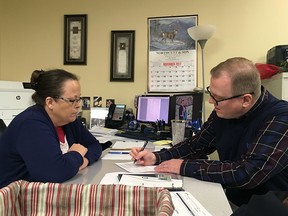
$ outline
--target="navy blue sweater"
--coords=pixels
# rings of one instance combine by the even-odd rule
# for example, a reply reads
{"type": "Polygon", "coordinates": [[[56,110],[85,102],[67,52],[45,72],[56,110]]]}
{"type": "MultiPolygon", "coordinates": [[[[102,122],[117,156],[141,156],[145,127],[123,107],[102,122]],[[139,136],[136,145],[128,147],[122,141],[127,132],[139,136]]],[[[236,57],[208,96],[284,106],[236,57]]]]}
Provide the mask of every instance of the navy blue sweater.
{"type": "Polygon", "coordinates": [[[193,177],[198,179],[222,184],[226,188],[226,192],[228,199],[238,205],[248,202],[252,194],[264,194],[271,190],[288,191],[288,105],[287,101],[278,100],[262,88],[262,94],[252,109],[239,119],[225,119],[218,117],[214,110],[199,132],[199,133],[184,142],[174,146],[170,149],[161,151],[155,153],[157,163],[174,158],[183,158],[184,160],[180,168],[180,175],[193,177]],[[219,156],[219,160],[207,160],[199,159],[204,154],[210,154],[216,150],[219,156]]]}
{"type": "MultiPolygon", "coordinates": [[[[73,151],[62,154],[60,147],[60,143],[56,129],[43,107],[36,105],[27,109],[15,117],[6,129],[0,139],[0,188],[5,186],[14,181],[22,179],[29,181],[52,182],[63,182],[75,176],[83,162],[82,156],[78,152],[73,151]]],[[[64,126],[67,141],[70,146],[75,143],[79,143],[89,149],[85,156],[88,160],[90,164],[99,159],[102,153],[102,149],[98,141],[82,124],[79,120],[77,120],[64,126]]]]}

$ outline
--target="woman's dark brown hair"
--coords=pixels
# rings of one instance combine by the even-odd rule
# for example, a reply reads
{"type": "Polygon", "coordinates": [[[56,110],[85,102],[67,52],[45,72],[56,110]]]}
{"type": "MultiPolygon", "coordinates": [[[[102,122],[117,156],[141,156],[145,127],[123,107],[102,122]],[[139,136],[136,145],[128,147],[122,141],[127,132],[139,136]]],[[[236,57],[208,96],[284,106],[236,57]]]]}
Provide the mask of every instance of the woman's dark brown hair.
{"type": "Polygon", "coordinates": [[[33,95],[32,96],[33,101],[37,104],[43,106],[45,105],[45,99],[48,97],[59,97],[62,95],[63,91],[63,85],[65,81],[70,80],[79,80],[77,76],[71,73],[61,69],[56,69],[47,71],[39,70],[34,70],[31,76],[30,81],[32,87],[35,91],[33,95]]]}

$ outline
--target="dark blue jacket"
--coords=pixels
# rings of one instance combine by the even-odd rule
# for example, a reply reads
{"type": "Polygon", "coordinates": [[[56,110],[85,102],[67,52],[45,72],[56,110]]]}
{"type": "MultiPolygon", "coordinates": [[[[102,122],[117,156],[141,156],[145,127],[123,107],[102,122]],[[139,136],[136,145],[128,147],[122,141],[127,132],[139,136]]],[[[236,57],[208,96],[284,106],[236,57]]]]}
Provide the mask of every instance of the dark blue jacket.
{"type": "MultiPolygon", "coordinates": [[[[75,176],[83,162],[82,156],[77,152],[73,151],[62,154],[60,147],[60,142],[55,127],[43,107],[35,105],[30,107],[15,117],[6,129],[0,139],[0,188],[7,185],[13,181],[22,179],[29,181],[52,182],[63,182],[75,176]]],[[[70,146],[75,143],[79,143],[89,149],[85,156],[89,161],[89,165],[100,158],[102,152],[102,148],[98,141],[82,124],[79,120],[77,120],[64,126],[67,141],[70,146]]]]}

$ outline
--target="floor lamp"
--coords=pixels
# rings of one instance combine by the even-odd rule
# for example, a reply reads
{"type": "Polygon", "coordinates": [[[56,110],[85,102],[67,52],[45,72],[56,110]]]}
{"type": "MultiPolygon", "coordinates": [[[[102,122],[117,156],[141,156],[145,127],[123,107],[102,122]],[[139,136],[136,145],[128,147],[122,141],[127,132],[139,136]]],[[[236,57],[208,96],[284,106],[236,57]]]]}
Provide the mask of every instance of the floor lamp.
{"type": "Polygon", "coordinates": [[[202,58],[202,80],[203,90],[202,88],[203,96],[202,108],[203,118],[203,122],[204,122],[206,118],[205,117],[205,85],[204,66],[204,48],[206,43],[209,38],[211,38],[216,28],[215,26],[209,25],[203,25],[201,26],[195,26],[187,29],[189,36],[194,40],[198,42],[201,48],[202,58]]]}

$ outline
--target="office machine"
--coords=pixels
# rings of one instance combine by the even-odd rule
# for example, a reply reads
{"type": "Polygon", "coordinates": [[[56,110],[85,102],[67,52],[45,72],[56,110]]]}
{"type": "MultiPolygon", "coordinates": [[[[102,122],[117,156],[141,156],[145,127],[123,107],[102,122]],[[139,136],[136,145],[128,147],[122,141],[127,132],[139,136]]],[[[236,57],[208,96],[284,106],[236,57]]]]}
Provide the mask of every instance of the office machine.
{"type": "Polygon", "coordinates": [[[163,120],[166,125],[170,126],[173,119],[180,120],[186,120],[186,128],[192,128],[193,122],[197,121],[201,121],[202,115],[202,104],[203,96],[202,92],[192,92],[188,93],[169,95],[148,95],[138,96],[137,106],[136,113],[136,120],[141,123],[155,123],[163,120]]]}
{"type": "Polygon", "coordinates": [[[170,99],[170,95],[144,95],[142,96],[138,96],[137,105],[136,116],[136,120],[142,123],[154,123],[160,120],[165,122],[166,126],[170,124],[169,113],[170,99]]]}
{"type": "Polygon", "coordinates": [[[0,101],[1,99],[0,108],[0,117],[5,123],[8,127],[9,124],[15,116],[24,110],[28,107],[34,104],[34,103],[31,97],[34,92],[35,91],[31,89],[30,83],[21,82],[13,81],[0,81],[0,101]]]}
{"type": "Polygon", "coordinates": [[[109,108],[108,116],[105,121],[105,127],[110,128],[118,129],[122,127],[124,123],[125,117],[126,105],[124,104],[111,104],[109,108]]]}
{"type": "Polygon", "coordinates": [[[272,48],[268,50],[266,58],[267,58],[266,63],[269,64],[273,64],[279,66],[280,66],[281,62],[286,61],[288,60],[288,45],[280,45],[278,46],[272,47],[272,48]]]}

